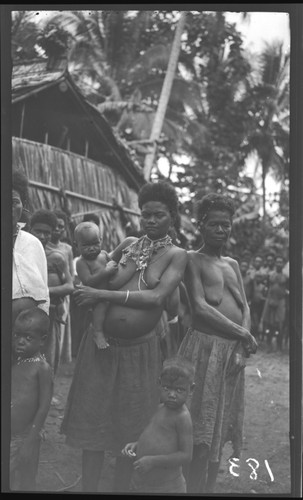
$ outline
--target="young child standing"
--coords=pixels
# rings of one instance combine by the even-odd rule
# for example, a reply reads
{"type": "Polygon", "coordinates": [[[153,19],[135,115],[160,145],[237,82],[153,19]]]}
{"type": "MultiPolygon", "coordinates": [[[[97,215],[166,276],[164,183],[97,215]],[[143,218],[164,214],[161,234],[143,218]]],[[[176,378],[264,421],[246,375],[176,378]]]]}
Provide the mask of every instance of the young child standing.
{"type": "MultiPolygon", "coordinates": [[[[76,263],[76,270],[79,278],[82,284],[88,286],[100,289],[104,289],[108,287],[108,278],[114,274],[118,268],[118,264],[114,261],[110,260],[106,252],[100,248],[102,240],[98,226],[92,222],[82,222],[75,227],[74,236],[80,256],[76,263]]],[[[93,332],[95,343],[99,349],[106,349],[109,345],[105,338],[103,330],[103,324],[107,307],[107,302],[99,302],[93,309],[93,332]]]]}
{"type": "Polygon", "coordinates": [[[41,432],[50,407],[53,391],[53,377],[51,368],[40,351],[49,332],[49,317],[44,311],[38,308],[23,310],[16,319],[13,331],[13,346],[16,356],[16,360],[12,367],[11,398],[11,433],[10,456],[10,484],[12,490],[35,490],[35,481],[38,468],[41,436],[41,432]]]}
{"type": "Polygon", "coordinates": [[[184,358],[174,357],[164,361],[160,381],[160,403],[156,412],[148,425],[139,438],[138,442],[128,443],[122,451],[122,454],[131,458],[136,457],[133,464],[134,470],[131,485],[132,491],[150,493],[186,493],[186,483],[181,469],[192,460],[193,440],[192,423],[189,411],[185,404],[194,387],[194,369],[190,361],[184,358]]]}

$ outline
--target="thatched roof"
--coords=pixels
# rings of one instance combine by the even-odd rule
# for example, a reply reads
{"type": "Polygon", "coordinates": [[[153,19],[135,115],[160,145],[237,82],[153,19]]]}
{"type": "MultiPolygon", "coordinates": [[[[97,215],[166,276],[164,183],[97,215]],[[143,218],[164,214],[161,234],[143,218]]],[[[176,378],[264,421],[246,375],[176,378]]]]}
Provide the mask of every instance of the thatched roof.
{"type": "Polygon", "coordinates": [[[145,183],[142,170],[135,157],[135,153],[121,140],[116,135],[107,121],[97,108],[90,104],[84,97],[73,81],[65,65],[51,71],[47,67],[47,60],[40,60],[29,63],[18,64],[13,66],[12,81],[13,124],[13,135],[43,143],[42,128],[49,144],[63,149],[61,138],[67,128],[71,136],[70,151],[84,155],[84,143],[89,144],[85,156],[95,161],[99,161],[114,169],[123,176],[129,186],[137,190],[145,183]]]}

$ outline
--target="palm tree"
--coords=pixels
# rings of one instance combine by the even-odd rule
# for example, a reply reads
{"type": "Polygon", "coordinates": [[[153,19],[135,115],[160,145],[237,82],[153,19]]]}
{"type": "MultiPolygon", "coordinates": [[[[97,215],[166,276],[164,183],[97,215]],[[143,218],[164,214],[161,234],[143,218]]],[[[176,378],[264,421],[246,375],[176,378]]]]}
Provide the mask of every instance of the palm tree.
{"type": "MultiPolygon", "coordinates": [[[[86,11],[63,11],[49,16],[42,32],[42,38],[49,27],[57,26],[57,30],[64,30],[69,34],[67,47],[68,67],[70,74],[88,100],[104,114],[120,136],[127,140],[130,144],[141,156],[143,164],[146,153],[146,146],[150,145],[152,128],[156,115],[156,110],[165,78],[172,47],[173,29],[178,20],[179,12],[133,11],[91,11],[89,16],[86,11]]],[[[170,88],[168,93],[168,80],[165,81],[166,98],[170,96],[170,100],[161,130],[172,150],[176,151],[184,139],[190,142],[192,134],[202,129],[195,119],[195,112],[201,112],[201,98],[199,86],[195,81],[189,82],[173,70],[174,77],[169,84],[170,88]],[[184,111],[186,106],[194,112],[190,118],[184,111]]],[[[164,102],[162,96],[160,112],[164,102]]],[[[152,137],[159,135],[153,131],[152,137]]]]}
{"type": "Polygon", "coordinates": [[[186,12],[183,11],[178,22],[168,64],[167,70],[162,89],[157,110],[154,121],[151,133],[150,140],[152,143],[152,151],[146,155],[144,166],[144,176],[146,180],[149,180],[157,148],[156,140],[160,139],[160,134],[162,129],[168,103],[176,70],[181,46],[181,39],[186,19],[186,12]]]}
{"type": "Polygon", "coordinates": [[[39,30],[37,24],[33,22],[33,14],[27,11],[12,11],[11,38],[11,53],[13,61],[15,62],[27,59],[31,59],[37,57],[38,53],[35,46],[37,37],[39,30]]]}
{"type": "Polygon", "coordinates": [[[288,166],[289,154],[289,53],[284,53],[282,42],[274,42],[271,44],[266,44],[264,49],[260,56],[260,63],[257,77],[258,79],[254,86],[250,90],[247,99],[251,101],[251,113],[253,114],[247,139],[248,143],[247,151],[251,152],[255,150],[260,160],[262,171],[262,192],[263,218],[266,219],[266,192],[265,181],[270,169],[277,179],[285,178],[288,166]]]}

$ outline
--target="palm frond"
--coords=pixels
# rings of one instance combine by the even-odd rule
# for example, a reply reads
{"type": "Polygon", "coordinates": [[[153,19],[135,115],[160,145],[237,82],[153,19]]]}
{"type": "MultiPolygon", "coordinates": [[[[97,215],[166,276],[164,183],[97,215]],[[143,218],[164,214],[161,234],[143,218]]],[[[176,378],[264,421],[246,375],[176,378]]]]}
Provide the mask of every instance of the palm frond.
{"type": "MultiPolygon", "coordinates": [[[[203,113],[203,108],[201,98],[201,94],[200,85],[195,82],[189,82],[180,78],[175,78],[172,85],[171,93],[169,103],[170,106],[177,106],[183,108],[185,104],[195,113],[203,113]]],[[[164,78],[151,78],[137,86],[142,94],[142,99],[158,99],[160,95],[163,84],[164,78]]]]}

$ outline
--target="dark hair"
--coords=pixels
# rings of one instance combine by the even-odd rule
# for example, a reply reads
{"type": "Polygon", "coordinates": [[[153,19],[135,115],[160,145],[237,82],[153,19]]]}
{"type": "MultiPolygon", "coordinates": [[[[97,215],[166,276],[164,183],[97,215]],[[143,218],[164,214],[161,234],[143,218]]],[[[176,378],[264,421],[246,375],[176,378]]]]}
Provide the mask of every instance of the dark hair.
{"type": "Polygon", "coordinates": [[[138,199],[138,203],[141,210],[144,204],[150,201],[157,201],[162,203],[166,205],[172,217],[176,218],[178,211],[178,199],[177,194],[174,187],[170,184],[165,181],[160,181],[156,183],[149,182],[143,185],[139,192],[138,199]]]}
{"type": "Polygon", "coordinates": [[[285,260],[283,256],[281,255],[276,255],[275,258],[275,262],[277,259],[281,259],[284,263],[285,260]]]}
{"type": "Polygon", "coordinates": [[[59,219],[59,218],[64,220],[65,225],[69,224],[68,223],[67,217],[66,213],[61,210],[57,209],[56,209],[53,211],[57,218],[59,219]]]}
{"type": "Polygon", "coordinates": [[[99,228],[94,222],[90,221],[84,221],[86,222],[81,222],[75,227],[74,232],[74,238],[77,243],[77,237],[79,233],[83,230],[88,229],[92,229],[98,231],[98,233],[101,239],[100,229],[99,228]]]}
{"type": "Polygon", "coordinates": [[[19,321],[24,324],[27,320],[34,319],[38,320],[41,324],[41,328],[40,330],[41,336],[43,335],[47,335],[49,331],[50,324],[50,320],[49,317],[46,312],[38,307],[33,307],[35,308],[26,309],[20,312],[17,317],[15,323],[19,321]]]}
{"type": "Polygon", "coordinates": [[[263,256],[261,254],[257,254],[254,256],[254,261],[256,258],[260,258],[263,262],[263,256]]]}
{"type": "Polygon", "coordinates": [[[249,265],[250,262],[248,261],[250,260],[244,257],[240,259],[240,264],[243,263],[247,263],[249,265]]]}
{"type": "Polygon", "coordinates": [[[196,208],[197,218],[199,222],[204,221],[207,217],[210,211],[215,210],[219,210],[229,212],[231,219],[235,212],[235,208],[232,199],[224,195],[214,193],[210,193],[197,202],[196,208]]]}
{"type": "Polygon", "coordinates": [[[94,213],[88,213],[83,216],[83,221],[81,222],[86,222],[90,221],[95,223],[98,226],[100,226],[100,218],[94,213]]]}
{"type": "Polygon", "coordinates": [[[179,356],[175,356],[164,360],[161,374],[161,378],[166,375],[169,375],[169,377],[179,378],[180,377],[186,377],[190,383],[193,383],[195,375],[195,370],[194,366],[190,360],[186,358],[179,356]]]}
{"type": "Polygon", "coordinates": [[[18,192],[20,196],[23,205],[27,204],[29,196],[28,189],[29,182],[28,184],[28,179],[24,173],[19,169],[15,169],[13,170],[12,179],[12,189],[18,192]]]}
{"type": "Polygon", "coordinates": [[[40,209],[36,211],[35,211],[32,216],[30,222],[30,226],[32,227],[37,223],[44,223],[50,226],[53,230],[56,228],[57,224],[57,218],[54,212],[51,211],[46,209],[40,209]]]}
{"type": "Polygon", "coordinates": [[[265,259],[267,259],[269,257],[273,257],[274,259],[276,258],[276,254],[272,251],[270,251],[266,253],[265,259]]]}

